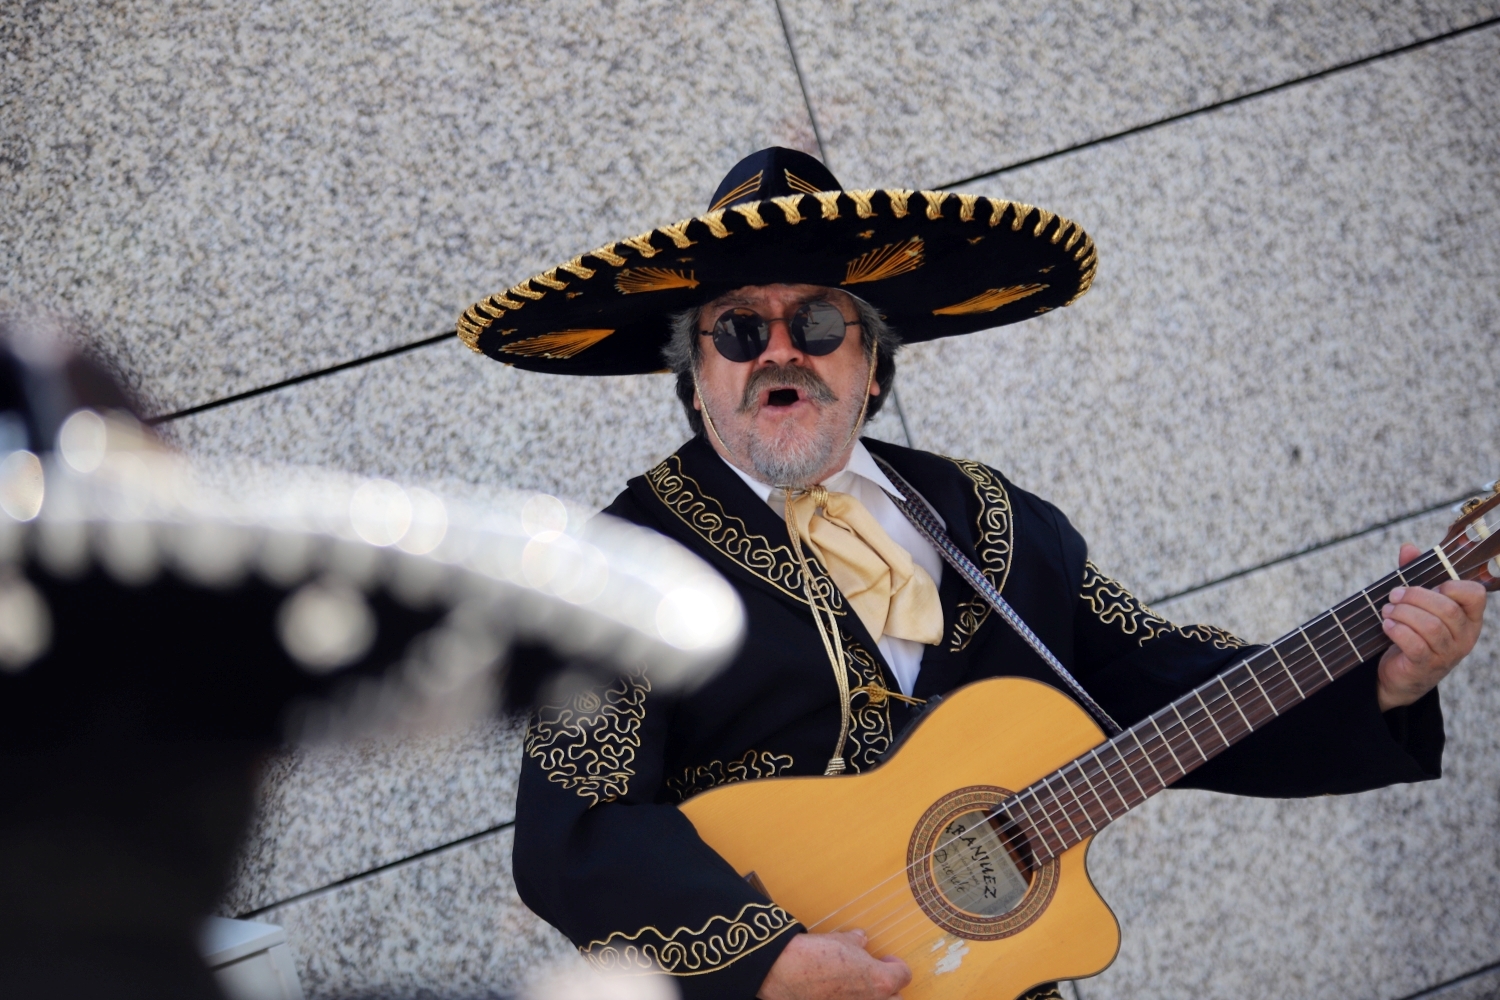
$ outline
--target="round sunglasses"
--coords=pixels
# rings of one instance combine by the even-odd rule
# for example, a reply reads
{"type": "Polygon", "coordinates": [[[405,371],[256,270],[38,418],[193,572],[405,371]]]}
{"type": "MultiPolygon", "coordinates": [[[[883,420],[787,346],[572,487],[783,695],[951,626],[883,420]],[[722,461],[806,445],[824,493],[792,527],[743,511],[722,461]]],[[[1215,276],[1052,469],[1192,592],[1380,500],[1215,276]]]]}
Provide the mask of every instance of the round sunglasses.
{"type": "MultiPolygon", "coordinates": [[[[713,337],[715,347],[720,355],[730,362],[747,362],[759,357],[766,349],[770,340],[770,321],[751,309],[738,306],[721,313],[711,329],[699,331],[700,335],[713,337]]],[[[822,300],[801,304],[787,321],[792,341],[799,351],[814,356],[825,356],[835,351],[844,341],[848,326],[859,326],[859,320],[846,321],[837,306],[822,300]]]]}

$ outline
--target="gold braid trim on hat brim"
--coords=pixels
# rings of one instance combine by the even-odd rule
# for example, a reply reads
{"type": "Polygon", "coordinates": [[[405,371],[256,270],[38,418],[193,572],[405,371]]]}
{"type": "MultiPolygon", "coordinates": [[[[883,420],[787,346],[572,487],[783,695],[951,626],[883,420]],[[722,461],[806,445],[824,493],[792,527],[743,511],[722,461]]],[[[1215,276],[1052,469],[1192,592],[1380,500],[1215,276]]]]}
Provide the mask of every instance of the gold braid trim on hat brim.
{"type": "MultiPolygon", "coordinates": [[[[1033,237],[1061,246],[1080,267],[1079,287],[1064,305],[1070,305],[1090,289],[1098,265],[1094,241],[1075,222],[1030,204],[974,195],[896,189],[798,193],[719,209],[597,248],[473,304],[458,318],[456,335],[466,346],[480,354],[479,337],[505,316],[549,295],[566,294],[575,281],[587,281],[606,266],[622,270],[633,263],[626,253],[636,254],[635,270],[624,278],[624,289],[634,292],[690,286],[691,273],[669,279],[665,268],[650,272],[638,263],[670,249],[682,249],[703,241],[727,239],[736,233],[819,220],[878,217],[883,209],[899,220],[915,215],[934,221],[954,221],[976,228],[977,234],[1004,224],[1017,233],[1027,229],[1033,237]],[[730,218],[737,219],[737,230],[727,225],[730,218]]],[[[882,280],[922,266],[920,235],[900,245],[900,254],[871,262],[859,257],[848,262],[854,280],[882,280]],[[878,265],[879,277],[860,277],[878,265]]]]}

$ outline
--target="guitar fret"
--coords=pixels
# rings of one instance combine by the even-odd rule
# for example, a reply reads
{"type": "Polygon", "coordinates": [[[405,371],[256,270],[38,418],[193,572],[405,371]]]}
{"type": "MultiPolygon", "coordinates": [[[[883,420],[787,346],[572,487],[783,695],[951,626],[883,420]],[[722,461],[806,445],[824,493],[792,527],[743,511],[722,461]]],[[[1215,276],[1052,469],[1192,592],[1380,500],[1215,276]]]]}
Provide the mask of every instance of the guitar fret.
{"type": "Polygon", "coordinates": [[[1395,572],[1395,574],[1401,581],[1403,585],[1410,586],[1410,585],[1400,567],[1395,572]]]}
{"type": "Polygon", "coordinates": [[[1162,789],[1168,788],[1168,784],[1163,778],[1156,766],[1149,752],[1146,750],[1137,733],[1133,728],[1130,732],[1137,745],[1148,764],[1156,775],[1162,789]]]}
{"type": "Polygon", "coordinates": [[[1049,802],[1056,807],[1067,822],[1067,816],[1066,811],[1050,786],[1050,777],[1039,784],[1047,793],[1047,799],[1043,799],[1040,794],[1034,796],[1035,800],[1043,810],[1044,814],[1062,846],[1063,850],[1070,842],[1055,821],[1053,811],[1049,806],[1049,802]]]}
{"type": "Polygon", "coordinates": [[[998,806],[998,811],[1008,822],[1019,830],[1022,836],[1029,845],[1039,841],[1046,850],[1045,838],[1021,803],[1019,795],[1014,795],[998,806]],[[1018,810],[1020,814],[1019,818],[1012,810],[1018,810]]]}
{"type": "Polygon", "coordinates": [[[1204,761],[1208,761],[1208,756],[1203,750],[1192,731],[1191,727],[1187,724],[1181,713],[1174,702],[1169,706],[1180,721],[1179,722],[1186,731],[1188,736],[1204,761]]]}
{"type": "MultiPolygon", "coordinates": [[[[1107,817],[1107,822],[1113,821],[1114,817],[1110,812],[1107,805],[1088,776],[1085,769],[1080,765],[1078,765],[1078,772],[1082,776],[1107,817]]],[[[1097,830],[1098,824],[1095,824],[1097,830]]]]}
{"type": "Polygon", "coordinates": [[[1170,755],[1171,755],[1180,772],[1179,777],[1183,774],[1186,774],[1188,769],[1184,768],[1176,754],[1168,739],[1153,715],[1147,718],[1156,729],[1170,755]]]}
{"type": "Polygon", "coordinates": [[[1117,744],[1112,741],[1106,745],[1114,747],[1117,759],[1124,768],[1126,773],[1137,788],[1141,795],[1143,801],[1149,797],[1149,795],[1136,777],[1134,771],[1117,744]]]}
{"type": "Polygon", "coordinates": [[[1361,594],[1365,599],[1377,621],[1381,621],[1381,615],[1370,596],[1367,589],[1361,591],[1361,594]]]}
{"type": "Polygon", "coordinates": [[[1122,814],[1130,808],[1130,803],[1120,791],[1108,769],[1099,757],[1096,749],[1090,751],[1091,755],[1099,766],[1102,773],[1108,781],[1122,807],[1122,814]]]}
{"type": "Polygon", "coordinates": [[[1272,712],[1273,716],[1279,716],[1279,712],[1276,707],[1274,701],[1271,700],[1260,681],[1254,668],[1247,659],[1245,663],[1246,670],[1270,708],[1272,712]]]}
{"type": "MultiPolygon", "coordinates": [[[[1067,842],[1055,825],[1045,807],[1041,803],[1039,797],[1037,796],[1035,786],[1027,789],[1023,794],[1031,794],[1033,802],[1040,810],[1043,818],[1052,829],[1053,833],[1056,837],[1059,844],[1059,854],[1062,846],[1067,842]]],[[[1051,846],[1047,845],[1043,837],[1044,846],[1051,853],[1051,846]]],[[[1016,801],[1020,802],[1021,796],[1018,796],[1016,801]]],[[[1040,826],[1037,833],[1041,833],[1040,826]]],[[[1028,816],[1031,814],[1028,809],[1028,816]]]]}
{"type": "Polygon", "coordinates": [[[1224,679],[1225,674],[1220,674],[1218,679],[1230,701],[1240,715],[1246,726],[1248,732],[1254,732],[1254,727],[1233,695],[1224,679]]]}
{"type": "Polygon", "coordinates": [[[1322,658],[1319,654],[1316,647],[1306,633],[1304,628],[1299,626],[1297,630],[1307,644],[1317,662],[1327,676],[1331,683],[1334,679],[1333,675],[1324,662],[1322,658]]]}
{"type": "MultiPolygon", "coordinates": [[[[1083,840],[1083,836],[1074,822],[1071,816],[1071,812],[1063,802],[1061,798],[1051,787],[1051,782],[1056,778],[1061,776],[1059,772],[1054,772],[1054,774],[1048,777],[1045,782],[1047,786],[1057,800],[1062,811],[1064,817],[1077,839],[1073,843],[1083,840]]],[[[1071,793],[1073,791],[1065,780],[1064,787],[1067,787],[1071,793]]],[[[1075,802],[1078,802],[1077,796],[1075,791],[1074,796],[1075,802]]],[[[1079,801],[1080,808],[1083,807],[1079,801]]],[[[1086,816],[1086,808],[1084,812],[1086,816]]]]}
{"type": "Polygon", "coordinates": [[[1338,616],[1335,609],[1330,609],[1329,613],[1353,651],[1357,659],[1362,661],[1364,657],[1358,647],[1353,641],[1342,622],[1338,616]]]}
{"type": "Polygon", "coordinates": [[[1290,679],[1300,698],[1305,700],[1306,696],[1298,682],[1276,647],[1276,643],[1272,643],[1269,648],[1273,652],[1290,679]]]}
{"type": "Polygon", "coordinates": [[[1205,713],[1213,725],[1225,747],[1229,746],[1230,742],[1221,729],[1212,711],[1204,700],[1201,694],[1195,689],[1194,694],[1203,708],[1205,713]]]}

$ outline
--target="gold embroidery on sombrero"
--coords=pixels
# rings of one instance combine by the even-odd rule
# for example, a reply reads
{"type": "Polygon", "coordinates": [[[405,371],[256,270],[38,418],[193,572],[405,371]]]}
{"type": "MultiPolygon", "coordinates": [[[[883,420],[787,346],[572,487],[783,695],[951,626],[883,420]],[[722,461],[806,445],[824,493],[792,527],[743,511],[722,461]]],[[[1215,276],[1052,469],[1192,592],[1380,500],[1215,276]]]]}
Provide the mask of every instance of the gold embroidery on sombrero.
{"type": "Polygon", "coordinates": [[[723,221],[724,210],[720,209],[708,213],[698,219],[707,226],[714,237],[722,239],[731,234],[723,221]]]}
{"type": "Polygon", "coordinates": [[[678,976],[696,975],[720,970],[757,950],[797,923],[787,911],[771,903],[747,903],[733,916],[713,916],[699,928],[680,927],[668,934],[650,925],[632,934],[616,933],[601,941],[593,941],[579,949],[583,958],[600,971],[613,974],[647,974],[657,972],[678,976]]]}
{"type": "Polygon", "coordinates": [[[512,300],[507,297],[507,293],[502,292],[489,297],[488,301],[492,306],[509,310],[517,310],[523,307],[525,303],[521,301],[512,300]]]}
{"type": "Polygon", "coordinates": [[[795,225],[803,221],[799,206],[803,195],[799,194],[787,195],[769,199],[782,210],[788,224],[795,225]]]}
{"type": "MultiPolygon", "coordinates": [[[[801,603],[806,604],[798,561],[787,544],[773,545],[768,537],[750,532],[743,520],[727,512],[719,501],[706,493],[698,482],[683,471],[679,457],[673,454],[648,472],[645,477],[655,495],[678,518],[716,551],[745,570],[801,603]]],[[[813,574],[811,586],[816,598],[824,602],[838,615],[847,614],[847,609],[842,596],[814,557],[809,556],[808,562],[813,574]]]]}
{"type": "Polygon", "coordinates": [[[650,258],[660,251],[652,245],[651,240],[654,231],[649,231],[621,241],[626,245],[634,249],[644,258],[650,258]]]}
{"type": "Polygon", "coordinates": [[[892,213],[897,219],[904,218],[908,213],[908,202],[910,197],[914,192],[908,189],[887,189],[886,192],[892,213]]]}
{"type": "Polygon", "coordinates": [[[742,204],[733,206],[731,210],[743,216],[753,229],[759,230],[767,226],[760,213],[758,204],[742,204]]]}
{"type": "Polygon", "coordinates": [[[936,221],[942,219],[942,203],[952,195],[948,192],[934,191],[922,191],[921,194],[927,202],[926,216],[930,220],[936,221]]]}
{"type": "Polygon", "coordinates": [[[988,198],[987,200],[991,207],[991,214],[988,222],[989,226],[994,227],[998,225],[1006,209],[1010,207],[1010,202],[999,199],[988,198]]]}
{"type": "Polygon", "coordinates": [[[624,269],[618,273],[615,283],[616,289],[623,294],[633,294],[678,288],[696,288],[699,283],[695,278],[695,272],[651,267],[624,269]]]}
{"type": "Polygon", "coordinates": [[[1014,231],[1020,231],[1023,225],[1025,220],[1034,207],[1026,203],[1014,202],[1010,206],[1013,214],[1010,228],[1014,231]]]}
{"type": "Polygon", "coordinates": [[[614,329],[571,329],[541,335],[503,344],[499,348],[500,352],[530,357],[540,357],[548,359],[569,359],[615,333],[614,329]]]}
{"type": "Polygon", "coordinates": [[[557,268],[553,268],[530,279],[531,282],[553,290],[563,290],[568,287],[568,283],[557,278],[557,268]]]}
{"type": "Polygon", "coordinates": [[[684,249],[695,244],[697,242],[692,240],[686,235],[686,228],[694,220],[688,219],[669,225],[660,226],[659,230],[670,238],[677,249],[684,249]]]}
{"type": "Polygon", "coordinates": [[[604,245],[586,254],[614,266],[624,266],[627,262],[625,258],[614,252],[614,248],[617,244],[612,242],[604,245]]]}
{"type": "Polygon", "coordinates": [[[742,197],[758,191],[761,185],[763,171],[758,171],[755,175],[733,188],[710,206],[710,213],[718,211],[726,207],[732,202],[742,197]]]}
{"type": "Polygon", "coordinates": [[[817,195],[821,192],[819,188],[795,174],[788,169],[782,168],[788,185],[794,191],[805,194],[817,195]]]}
{"type": "Polygon", "coordinates": [[[775,776],[785,773],[794,766],[794,758],[790,755],[750,749],[737,760],[727,762],[715,760],[702,765],[686,767],[680,775],[666,779],[665,784],[678,804],[704,791],[720,785],[775,776]]]}
{"type": "Polygon", "coordinates": [[[858,217],[862,219],[871,217],[876,214],[871,201],[876,191],[872,189],[866,190],[853,190],[844,192],[855,202],[858,217]]]}
{"type": "Polygon", "coordinates": [[[818,201],[821,208],[821,212],[823,220],[837,220],[840,214],[838,204],[839,192],[811,192],[818,201]]]}
{"type": "Polygon", "coordinates": [[[545,292],[539,292],[531,288],[528,282],[522,282],[513,286],[508,290],[508,294],[519,296],[531,300],[539,300],[544,296],[545,292]]]}
{"type": "Polygon", "coordinates": [[[924,261],[924,244],[921,236],[914,236],[902,242],[888,244],[860,255],[848,263],[846,270],[846,279],[840,284],[847,285],[881,280],[911,272],[921,267],[924,261]]]}
{"type": "Polygon", "coordinates": [[[476,353],[482,353],[478,345],[479,336],[487,328],[488,323],[480,318],[476,312],[475,307],[471,307],[460,316],[457,325],[457,335],[463,344],[476,353]]]}
{"type": "Polygon", "coordinates": [[[559,269],[567,271],[584,280],[589,280],[595,275],[596,271],[583,265],[581,254],[560,265],[559,269]]]}
{"type": "Polygon", "coordinates": [[[1035,209],[1038,213],[1039,219],[1032,232],[1034,236],[1040,237],[1054,218],[1056,218],[1055,214],[1045,209],[1039,207],[1035,209]]]}
{"type": "Polygon", "coordinates": [[[960,205],[960,211],[959,215],[960,221],[967,222],[972,221],[974,217],[975,209],[979,196],[970,194],[957,194],[960,205]]]}
{"type": "Polygon", "coordinates": [[[1177,626],[1142,603],[1120,583],[1103,575],[1091,561],[1086,561],[1080,595],[1103,624],[1116,626],[1123,635],[1136,637],[1139,646],[1159,636],[1172,634],[1212,645],[1221,650],[1240,648],[1246,644],[1243,640],[1217,627],[1206,625],[1177,626]]]}
{"type": "MultiPolygon", "coordinates": [[[[1008,493],[999,477],[984,464],[967,460],[950,459],[969,479],[979,505],[976,521],[975,547],[979,567],[997,591],[1003,591],[1011,563],[1014,523],[1008,493]]],[[[950,652],[962,651],[985,622],[991,611],[990,605],[977,593],[958,604],[958,613],[949,642],[950,652]]]]}
{"type": "Polygon", "coordinates": [[[640,729],[645,717],[645,702],[652,685],[646,677],[621,676],[602,691],[582,689],[561,703],[541,706],[532,717],[524,741],[525,753],[540,764],[549,781],[571,790],[594,805],[624,797],[633,774],[634,757],[640,745],[640,729]]]}
{"type": "Polygon", "coordinates": [[[996,289],[990,289],[962,302],[933,310],[933,315],[962,315],[993,311],[1003,306],[1027,297],[1051,286],[1045,284],[1029,283],[996,289]]]}

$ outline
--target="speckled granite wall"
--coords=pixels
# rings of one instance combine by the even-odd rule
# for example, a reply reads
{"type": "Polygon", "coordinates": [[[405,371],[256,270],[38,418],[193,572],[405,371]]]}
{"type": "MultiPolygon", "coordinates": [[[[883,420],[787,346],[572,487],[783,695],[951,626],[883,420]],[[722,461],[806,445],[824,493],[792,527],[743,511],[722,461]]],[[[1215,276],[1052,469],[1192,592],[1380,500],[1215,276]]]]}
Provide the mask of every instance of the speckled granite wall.
{"type": "MultiPolygon", "coordinates": [[[[1299,550],[1431,508],[1500,473],[1492,403],[1500,386],[1500,3],[1459,0],[1031,5],[789,0],[689,6],[660,2],[360,4],[299,0],[273,5],[25,2],[0,7],[0,294],[70,314],[155,413],[168,415],[412,343],[448,327],[467,302],[588,247],[700,209],[725,167],[771,142],[822,153],[847,186],[948,186],[1038,202],[1084,222],[1100,246],[1100,277],[1085,300],[1026,326],[911,349],[878,436],[989,461],[1065,508],[1090,538],[1095,558],[1146,596],[1169,595],[1243,569],[1251,573],[1160,606],[1177,620],[1207,619],[1267,639],[1384,569],[1398,536],[1432,542],[1446,516],[1434,513],[1278,564],[1299,550]]],[[[1452,736],[1444,781],[1344,799],[1263,803],[1188,792],[1164,796],[1100,836],[1092,870],[1126,927],[1120,961],[1075,989],[1079,998],[1408,997],[1436,988],[1453,1000],[1500,994],[1500,825],[1494,681],[1500,658],[1494,614],[1484,648],[1446,688],[1452,736]]],[[[341,997],[383,987],[435,995],[500,993],[571,957],[567,944],[518,905],[508,870],[518,732],[498,722],[437,740],[286,754],[269,767],[258,820],[223,909],[285,924],[310,997],[341,997]]],[[[170,421],[161,429],[190,452],[329,464],[362,472],[544,489],[599,505],[681,440],[684,424],[662,377],[576,381],[517,373],[444,341],[170,421]]]]}

